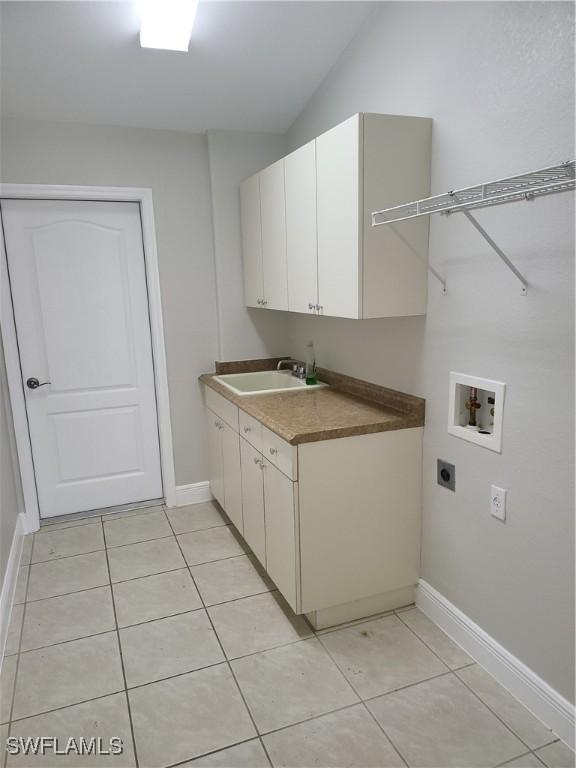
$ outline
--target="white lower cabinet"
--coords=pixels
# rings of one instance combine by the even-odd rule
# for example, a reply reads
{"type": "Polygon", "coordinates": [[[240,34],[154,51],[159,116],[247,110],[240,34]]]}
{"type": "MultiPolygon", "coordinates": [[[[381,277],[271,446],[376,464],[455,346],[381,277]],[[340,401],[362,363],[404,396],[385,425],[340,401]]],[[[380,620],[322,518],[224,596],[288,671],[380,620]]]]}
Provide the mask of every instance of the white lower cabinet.
{"type": "Polygon", "coordinates": [[[241,438],[241,455],[242,495],[244,526],[243,535],[245,540],[264,567],[266,567],[266,548],[264,508],[263,471],[263,456],[243,438],[241,438]]]}
{"type": "Polygon", "coordinates": [[[292,446],[236,407],[233,403],[212,391],[207,395],[208,433],[210,460],[210,487],[214,495],[295,613],[305,613],[317,629],[412,603],[419,574],[421,510],[422,427],[339,438],[292,446]]]}
{"type": "Polygon", "coordinates": [[[264,497],[266,548],[266,568],[269,575],[291,607],[297,614],[300,610],[299,589],[299,555],[296,544],[298,539],[297,524],[297,484],[293,482],[265,458],[264,463],[264,497]]]}
{"type": "Polygon", "coordinates": [[[237,432],[225,422],[221,431],[222,439],[223,469],[224,501],[223,505],[228,516],[239,532],[243,533],[243,515],[242,492],[240,440],[237,432]]]}
{"type": "Polygon", "coordinates": [[[212,410],[207,409],[208,450],[209,454],[210,482],[210,489],[214,497],[220,504],[223,508],[225,505],[223,463],[222,436],[221,432],[225,428],[222,421],[212,410]]]}
{"type": "Polygon", "coordinates": [[[210,475],[210,488],[214,497],[226,511],[230,519],[241,533],[243,529],[242,508],[242,491],[240,445],[238,432],[211,410],[207,408],[210,475]]]}

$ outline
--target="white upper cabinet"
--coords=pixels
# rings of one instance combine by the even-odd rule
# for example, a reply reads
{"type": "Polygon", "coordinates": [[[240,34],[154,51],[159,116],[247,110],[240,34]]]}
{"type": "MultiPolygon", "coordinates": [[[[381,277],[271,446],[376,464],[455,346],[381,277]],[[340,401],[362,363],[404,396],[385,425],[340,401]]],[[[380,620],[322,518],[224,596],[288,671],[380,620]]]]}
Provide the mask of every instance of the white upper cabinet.
{"type": "Polygon", "coordinates": [[[314,139],[285,158],[286,233],[288,277],[288,307],[290,311],[304,313],[317,311],[318,299],[318,267],[316,193],[316,143],[314,139]]]}
{"type": "Polygon", "coordinates": [[[264,294],[263,279],[261,219],[260,201],[259,174],[245,180],[242,184],[240,190],[242,240],[244,268],[244,284],[246,305],[254,307],[261,306],[264,294]]]}
{"type": "Polygon", "coordinates": [[[269,309],[288,310],[288,292],[286,250],[286,228],[284,163],[283,159],[266,168],[260,174],[260,198],[261,218],[264,301],[264,306],[269,309]]]}
{"type": "Polygon", "coordinates": [[[319,313],[334,316],[356,318],[361,317],[361,304],[360,287],[361,271],[360,212],[359,208],[361,127],[361,115],[356,115],[316,139],[317,169],[318,270],[319,313]]]}
{"type": "Polygon", "coordinates": [[[425,217],[372,228],[371,212],[428,196],[430,192],[430,151],[432,120],[425,118],[358,113],[245,182],[242,189],[242,206],[246,299],[248,305],[358,319],[426,314],[427,292],[428,222],[425,217]],[[258,252],[257,223],[260,217],[260,248],[258,252]]]}

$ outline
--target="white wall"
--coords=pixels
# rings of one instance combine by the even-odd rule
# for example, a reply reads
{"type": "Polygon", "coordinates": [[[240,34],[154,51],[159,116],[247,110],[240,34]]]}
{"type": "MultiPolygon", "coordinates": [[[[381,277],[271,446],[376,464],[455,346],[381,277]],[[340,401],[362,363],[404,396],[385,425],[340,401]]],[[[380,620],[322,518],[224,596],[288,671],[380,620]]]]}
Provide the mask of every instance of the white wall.
{"type": "MultiPolygon", "coordinates": [[[[436,218],[431,222],[430,259],[447,278],[449,294],[444,297],[431,277],[427,317],[362,322],[300,316],[291,321],[292,354],[303,354],[306,340],[313,337],[320,364],[427,397],[422,576],[564,696],[573,700],[573,478],[574,290],[573,195],[566,195],[479,212],[478,217],[532,283],[527,297],[522,298],[516,281],[464,218],[436,218]],[[447,435],[448,373],[451,369],[507,382],[502,456],[447,435]],[[490,517],[488,509],[491,482],[508,489],[508,519],[505,525],[490,517]],[[456,463],[456,494],[438,487],[434,479],[437,456],[456,463]]],[[[359,110],[433,117],[433,193],[543,166],[574,157],[573,7],[567,3],[391,3],[377,10],[331,72],[289,132],[291,149],[359,110]]]]}
{"type": "Polygon", "coordinates": [[[286,154],[286,139],[285,135],[229,131],[208,131],[208,140],[214,232],[215,266],[217,278],[219,334],[219,359],[230,360],[257,358],[287,354],[287,314],[278,312],[264,312],[246,307],[244,302],[239,192],[239,184],[243,180],[286,154]]]}
{"type": "Polygon", "coordinates": [[[202,135],[153,130],[52,123],[4,119],[2,136],[2,180],[7,182],[151,187],[153,192],[165,335],[177,485],[207,480],[208,472],[204,440],[204,416],[201,392],[197,380],[200,373],[211,370],[217,355],[217,320],[209,172],[206,138],[202,135]]]}

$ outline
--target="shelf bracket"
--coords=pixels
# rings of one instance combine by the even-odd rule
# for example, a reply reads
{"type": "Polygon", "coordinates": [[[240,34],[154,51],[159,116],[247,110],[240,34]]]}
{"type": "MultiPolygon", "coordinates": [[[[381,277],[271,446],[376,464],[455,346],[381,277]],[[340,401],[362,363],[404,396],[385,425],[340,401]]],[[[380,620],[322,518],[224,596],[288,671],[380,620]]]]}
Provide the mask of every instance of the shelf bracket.
{"type": "Polygon", "coordinates": [[[421,255],[412,245],[408,240],[399,230],[399,229],[392,224],[390,224],[390,229],[392,229],[396,235],[406,246],[413,254],[416,258],[424,264],[429,272],[441,283],[441,293],[446,296],[447,293],[447,286],[446,281],[430,263],[425,259],[421,255]]]}
{"type": "Polygon", "coordinates": [[[526,296],[527,294],[528,282],[519,270],[515,266],[501,249],[489,235],[473,215],[467,209],[462,209],[458,212],[462,212],[474,227],[482,236],[496,253],[503,262],[512,272],[514,274],[521,284],[521,295],[526,296]]]}

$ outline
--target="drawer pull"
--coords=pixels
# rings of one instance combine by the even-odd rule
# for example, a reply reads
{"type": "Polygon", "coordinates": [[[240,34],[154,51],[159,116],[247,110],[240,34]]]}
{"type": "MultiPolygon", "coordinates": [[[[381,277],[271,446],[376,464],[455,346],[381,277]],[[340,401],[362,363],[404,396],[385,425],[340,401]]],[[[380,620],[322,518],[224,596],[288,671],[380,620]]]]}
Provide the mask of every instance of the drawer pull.
{"type": "Polygon", "coordinates": [[[274,456],[275,455],[278,453],[277,449],[271,447],[269,450],[270,454],[274,456]]]}
{"type": "Polygon", "coordinates": [[[244,426],[244,433],[249,433],[251,431],[251,427],[249,426],[244,426]]]}

